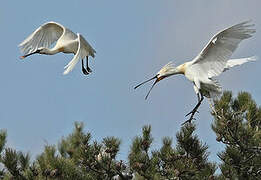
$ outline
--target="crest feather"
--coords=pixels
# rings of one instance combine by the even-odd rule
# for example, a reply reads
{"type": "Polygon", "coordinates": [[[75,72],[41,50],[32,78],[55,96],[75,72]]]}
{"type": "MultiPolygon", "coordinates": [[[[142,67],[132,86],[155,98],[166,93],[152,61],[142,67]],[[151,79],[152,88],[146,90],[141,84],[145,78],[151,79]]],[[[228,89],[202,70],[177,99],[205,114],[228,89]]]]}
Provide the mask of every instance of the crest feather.
{"type": "Polygon", "coordinates": [[[174,70],[175,68],[174,63],[171,61],[168,63],[161,69],[160,70],[158,73],[159,74],[167,74],[169,72],[174,70]]]}

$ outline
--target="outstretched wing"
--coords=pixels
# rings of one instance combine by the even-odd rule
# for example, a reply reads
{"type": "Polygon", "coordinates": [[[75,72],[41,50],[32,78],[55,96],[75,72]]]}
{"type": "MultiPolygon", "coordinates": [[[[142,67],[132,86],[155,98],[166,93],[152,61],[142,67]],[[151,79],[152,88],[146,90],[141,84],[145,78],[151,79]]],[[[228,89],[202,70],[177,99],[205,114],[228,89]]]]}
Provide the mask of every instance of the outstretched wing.
{"type": "Polygon", "coordinates": [[[42,25],[38,28],[21,43],[19,45],[20,49],[22,53],[26,54],[34,52],[40,47],[45,47],[47,48],[51,46],[51,44],[58,40],[62,35],[64,31],[64,27],[61,25],[55,22],[49,22],[42,25]]]}
{"type": "Polygon", "coordinates": [[[65,69],[65,71],[63,73],[64,75],[69,73],[75,66],[80,59],[84,59],[87,56],[91,55],[92,57],[96,56],[93,54],[96,52],[82,36],[78,33],[77,34],[77,39],[78,47],[77,52],[71,61],[64,67],[65,69]]]}
{"type": "Polygon", "coordinates": [[[226,71],[235,66],[238,66],[243,64],[247,62],[255,61],[259,58],[256,56],[251,56],[253,57],[244,58],[236,59],[232,59],[228,60],[224,69],[223,72],[226,71]]]}
{"type": "Polygon", "coordinates": [[[248,28],[254,26],[253,24],[249,24],[248,25],[249,21],[246,21],[228,28],[218,33],[213,37],[211,39],[205,47],[199,54],[192,62],[192,64],[191,68],[196,68],[199,73],[203,73],[208,75],[209,78],[216,76],[223,72],[223,71],[226,66],[228,60],[231,56],[232,54],[238,46],[241,41],[245,39],[250,38],[255,31],[255,29],[248,28]]]}

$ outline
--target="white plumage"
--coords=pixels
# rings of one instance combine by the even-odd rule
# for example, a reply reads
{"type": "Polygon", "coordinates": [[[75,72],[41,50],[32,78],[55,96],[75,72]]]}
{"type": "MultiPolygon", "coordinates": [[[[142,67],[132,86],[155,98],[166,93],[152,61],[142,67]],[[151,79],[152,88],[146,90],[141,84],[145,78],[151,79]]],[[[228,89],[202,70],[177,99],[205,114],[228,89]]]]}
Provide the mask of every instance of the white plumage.
{"type": "Polygon", "coordinates": [[[236,59],[232,59],[228,60],[224,69],[223,72],[230,69],[231,68],[235,66],[238,66],[243,64],[247,62],[255,61],[259,58],[256,56],[251,56],[253,57],[244,58],[236,59]]]}
{"type": "Polygon", "coordinates": [[[94,58],[96,52],[91,46],[80,34],[76,34],[67,28],[58,23],[54,22],[47,22],[38,28],[21,43],[19,45],[21,52],[25,54],[24,56],[21,56],[22,59],[35,53],[52,55],[60,52],[67,53],[72,53],[75,55],[71,61],[65,66],[65,70],[63,74],[68,74],[75,66],[80,59],[82,60],[82,70],[84,74],[88,74],[92,71],[88,66],[88,56],[92,56],[94,58]],[[84,68],[83,61],[85,57],[87,62],[86,68],[84,68]],[[51,47],[56,41],[56,43],[51,49],[51,47]]]}
{"type": "Polygon", "coordinates": [[[156,83],[165,78],[177,74],[183,74],[189,80],[193,83],[195,91],[198,97],[198,103],[194,109],[189,113],[185,116],[191,115],[187,122],[191,122],[200,105],[204,98],[204,96],[208,98],[216,98],[222,93],[222,89],[215,77],[219,75],[230,68],[247,62],[256,60],[258,58],[254,56],[247,58],[233,59],[229,60],[232,54],[236,49],[241,41],[245,39],[250,38],[255,31],[255,29],[252,29],[253,24],[249,24],[249,20],[241,23],[228,28],[214,35],[208,43],[203,49],[193,60],[180,65],[176,67],[170,62],[166,65],[152,78],[142,83],[135,87],[135,89],[141,85],[153,79],[157,79],[156,80],[149,91],[145,99],[147,98],[150,92],[156,83]]]}

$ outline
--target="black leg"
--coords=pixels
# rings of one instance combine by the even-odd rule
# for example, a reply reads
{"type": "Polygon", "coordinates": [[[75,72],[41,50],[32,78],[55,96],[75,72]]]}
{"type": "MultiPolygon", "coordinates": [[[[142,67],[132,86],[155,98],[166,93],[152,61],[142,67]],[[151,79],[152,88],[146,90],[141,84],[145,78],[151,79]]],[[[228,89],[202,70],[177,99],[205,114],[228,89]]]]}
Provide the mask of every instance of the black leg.
{"type": "Polygon", "coordinates": [[[191,115],[189,119],[182,124],[183,125],[189,122],[190,124],[192,120],[195,119],[194,116],[198,109],[201,104],[201,102],[202,102],[204,98],[202,94],[200,92],[198,95],[197,93],[198,99],[198,103],[197,104],[192,111],[187,114],[186,113],[186,117],[189,115],[191,115]]]}
{"type": "Polygon", "coordinates": [[[200,93],[197,93],[198,103],[200,100],[200,93]]]}
{"type": "Polygon", "coordinates": [[[88,75],[89,73],[85,68],[84,66],[83,59],[82,60],[82,70],[83,74],[88,75]]]}
{"type": "Polygon", "coordinates": [[[88,72],[91,73],[93,71],[89,68],[88,63],[88,56],[86,56],[86,67],[88,72]]]}

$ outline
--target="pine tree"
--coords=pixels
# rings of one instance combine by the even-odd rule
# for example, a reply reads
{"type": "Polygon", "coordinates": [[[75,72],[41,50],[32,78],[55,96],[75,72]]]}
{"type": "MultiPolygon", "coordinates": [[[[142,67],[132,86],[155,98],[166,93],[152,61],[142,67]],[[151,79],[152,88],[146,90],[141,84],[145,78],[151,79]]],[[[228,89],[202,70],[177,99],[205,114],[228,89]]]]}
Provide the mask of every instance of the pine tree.
{"type": "Polygon", "coordinates": [[[219,178],[222,179],[228,178],[229,179],[261,179],[261,108],[257,106],[255,102],[251,97],[251,95],[245,92],[239,93],[237,97],[233,98],[231,92],[224,92],[220,100],[215,102],[215,112],[211,113],[214,116],[215,120],[212,127],[217,136],[217,141],[222,143],[226,146],[224,151],[218,154],[218,155],[222,162],[220,166],[222,174],[219,178]]]}
{"type": "Polygon", "coordinates": [[[9,179],[22,180],[33,179],[33,175],[31,170],[29,169],[31,168],[30,163],[30,158],[29,153],[25,154],[19,151],[13,150],[15,149],[5,147],[7,134],[6,131],[1,130],[0,133],[0,161],[3,165],[5,168],[0,171],[0,178],[2,179],[6,179],[11,180],[9,179]]]}
{"type": "Polygon", "coordinates": [[[129,161],[131,169],[135,172],[137,177],[141,179],[203,179],[214,178],[214,175],[216,168],[215,164],[208,161],[207,145],[201,143],[196,135],[193,135],[195,128],[195,124],[187,124],[181,128],[181,131],[176,134],[177,142],[177,146],[172,148],[172,139],[168,137],[163,138],[163,144],[160,150],[155,150],[150,153],[149,149],[153,140],[151,136],[151,126],[143,126],[143,136],[135,138],[131,147],[131,151],[129,155],[129,161]]]}
{"type": "Polygon", "coordinates": [[[238,94],[237,98],[233,98],[231,92],[224,92],[222,97],[218,100],[214,102],[214,110],[212,113],[214,120],[212,127],[217,136],[216,140],[225,145],[225,150],[219,153],[218,156],[222,162],[219,166],[221,170],[221,175],[215,175],[217,165],[208,160],[208,146],[202,142],[200,140],[195,133],[196,127],[193,123],[186,124],[176,133],[176,144],[173,144],[171,137],[164,137],[162,141],[162,146],[158,149],[152,148],[153,138],[151,133],[152,129],[149,125],[142,127],[142,135],[134,138],[130,148],[127,162],[117,159],[117,155],[120,150],[121,140],[115,137],[105,137],[101,142],[93,141],[90,132],[84,132],[84,128],[83,123],[75,123],[73,132],[67,136],[62,138],[57,145],[46,145],[42,153],[32,160],[31,159],[29,153],[23,153],[6,146],[6,140],[7,134],[5,130],[0,130],[0,179],[9,180],[67,180],[71,179],[82,180],[128,180],[132,179],[137,180],[149,180],[174,179],[178,180],[225,179],[247,179],[261,179],[261,108],[257,106],[255,102],[248,93],[243,92],[238,94]]]}
{"type": "Polygon", "coordinates": [[[67,137],[62,139],[58,146],[58,153],[54,146],[46,146],[44,151],[37,159],[37,163],[39,164],[40,174],[42,174],[42,177],[50,177],[60,179],[75,179],[79,180],[92,179],[100,179],[102,180],[111,179],[116,176],[123,177],[121,178],[129,179],[132,177],[126,173],[126,167],[123,162],[116,160],[116,156],[119,150],[120,140],[116,138],[112,137],[107,137],[103,139],[102,144],[95,141],[91,142],[91,133],[83,133],[83,123],[77,123],[76,121],[74,132],[67,137]]]}
{"type": "Polygon", "coordinates": [[[83,133],[83,123],[77,123],[76,121],[74,132],[67,137],[62,139],[58,145],[58,149],[53,145],[46,145],[43,152],[36,159],[33,163],[30,163],[30,158],[28,153],[24,154],[10,148],[5,148],[6,138],[6,132],[4,131],[0,132],[0,152],[1,156],[0,161],[4,167],[0,172],[0,179],[29,180],[34,179],[45,180],[49,179],[66,180],[76,179],[79,180],[107,180],[115,178],[119,178],[127,180],[132,178],[132,175],[128,173],[128,168],[122,160],[116,160],[116,157],[119,150],[120,140],[114,137],[107,137],[103,139],[102,144],[95,141],[91,142],[91,133],[83,133]]]}

